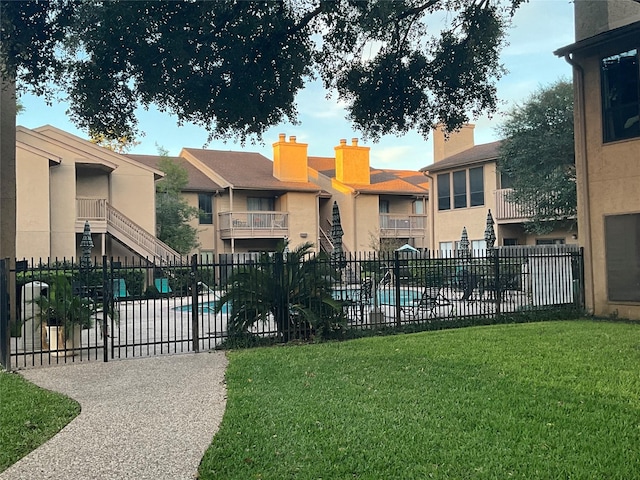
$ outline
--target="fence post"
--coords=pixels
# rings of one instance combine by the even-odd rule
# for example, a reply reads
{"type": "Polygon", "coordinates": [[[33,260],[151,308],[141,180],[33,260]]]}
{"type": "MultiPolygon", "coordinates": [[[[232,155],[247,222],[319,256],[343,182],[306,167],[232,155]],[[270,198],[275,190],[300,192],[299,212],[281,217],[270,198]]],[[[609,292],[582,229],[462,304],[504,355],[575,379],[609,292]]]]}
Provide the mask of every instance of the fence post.
{"type": "Polygon", "coordinates": [[[501,313],[501,290],[502,284],[500,276],[499,252],[497,248],[493,247],[489,249],[494,261],[494,269],[495,277],[494,288],[495,290],[494,297],[496,304],[496,316],[499,316],[501,313]]]}
{"type": "Polygon", "coordinates": [[[10,371],[10,323],[9,306],[8,302],[9,298],[9,293],[7,288],[10,283],[8,277],[9,271],[8,266],[9,264],[8,259],[0,259],[0,363],[6,370],[10,371]]]}
{"type": "MultiPolygon", "coordinates": [[[[399,257],[399,253],[396,249],[394,252],[394,266],[395,288],[395,308],[396,324],[399,329],[401,326],[401,322],[402,308],[400,304],[401,293],[400,284],[400,272],[399,257]]],[[[373,292],[374,295],[377,295],[377,292],[373,292]]]]}
{"type": "Polygon", "coordinates": [[[192,301],[192,350],[197,353],[199,350],[199,316],[198,293],[197,277],[198,259],[198,254],[193,254],[191,260],[191,271],[189,276],[190,282],[192,301]]]}
{"type": "MultiPolygon", "coordinates": [[[[103,303],[102,327],[103,347],[103,362],[108,362],[108,351],[109,327],[107,320],[108,317],[114,315],[115,306],[113,302],[114,295],[113,294],[113,273],[111,276],[111,281],[109,285],[109,278],[107,270],[107,256],[103,254],[102,261],[103,303]]],[[[110,334],[115,334],[112,330],[110,334]]]]}

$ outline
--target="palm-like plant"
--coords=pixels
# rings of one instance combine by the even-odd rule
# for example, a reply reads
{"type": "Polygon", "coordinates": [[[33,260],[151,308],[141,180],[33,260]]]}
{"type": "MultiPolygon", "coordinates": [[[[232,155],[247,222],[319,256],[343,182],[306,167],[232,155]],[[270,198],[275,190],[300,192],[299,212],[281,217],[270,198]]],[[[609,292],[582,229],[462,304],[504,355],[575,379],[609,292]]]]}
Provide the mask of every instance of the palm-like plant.
{"type": "Polygon", "coordinates": [[[274,254],[263,253],[258,262],[247,265],[240,265],[232,272],[227,283],[226,293],[222,296],[216,306],[217,313],[221,311],[226,302],[229,306],[228,328],[230,335],[246,333],[252,327],[260,322],[267,322],[271,317],[275,320],[278,331],[285,341],[299,337],[308,337],[313,331],[325,335],[340,329],[345,324],[340,302],[333,299],[331,293],[332,283],[336,281],[337,274],[324,254],[313,256],[311,250],[313,244],[308,242],[299,246],[290,252],[285,253],[286,243],[282,244],[274,254]]]}
{"type": "Polygon", "coordinates": [[[39,306],[41,311],[40,315],[41,321],[50,326],[54,326],[63,327],[62,331],[62,335],[66,337],[70,336],[75,328],[87,328],[91,326],[93,316],[95,312],[95,305],[89,300],[73,294],[72,287],[65,275],[59,275],[54,278],[47,295],[40,296],[35,302],[39,306]]]}

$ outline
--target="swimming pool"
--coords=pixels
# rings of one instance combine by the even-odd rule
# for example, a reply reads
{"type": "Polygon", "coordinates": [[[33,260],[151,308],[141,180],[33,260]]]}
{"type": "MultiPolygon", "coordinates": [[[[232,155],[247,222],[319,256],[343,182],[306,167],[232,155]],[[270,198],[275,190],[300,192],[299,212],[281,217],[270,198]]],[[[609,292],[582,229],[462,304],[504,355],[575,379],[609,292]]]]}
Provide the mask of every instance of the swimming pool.
{"type": "MultiPolygon", "coordinates": [[[[413,306],[421,297],[421,291],[414,289],[400,289],[400,306],[413,306]]],[[[395,289],[382,288],[377,290],[377,299],[379,305],[387,305],[396,306],[396,293],[395,289]]],[[[360,290],[356,288],[345,288],[341,289],[335,289],[332,296],[336,299],[357,301],[360,294],[360,290]]]]}
{"type": "MultiPolygon", "coordinates": [[[[215,313],[216,301],[212,300],[211,301],[203,302],[198,304],[198,309],[199,313],[211,313],[211,314],[215,313]]],[[[190,312],[192,309],[192,303],[187,305],[183,305],[175,307],[174,306],[174,310],[185,312],[190,312]]],[[[221,313],[228,313],[228,304],[225,303],[222,307],[221,313]]]]}

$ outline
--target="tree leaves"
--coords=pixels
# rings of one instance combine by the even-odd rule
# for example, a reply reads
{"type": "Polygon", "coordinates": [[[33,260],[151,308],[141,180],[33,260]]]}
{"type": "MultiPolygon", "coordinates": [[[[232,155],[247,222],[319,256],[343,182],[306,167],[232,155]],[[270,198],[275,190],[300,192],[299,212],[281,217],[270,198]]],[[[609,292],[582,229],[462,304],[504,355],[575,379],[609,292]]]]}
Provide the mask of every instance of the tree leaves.
{"type": "Polygon", "coordinates": [[[265,130],[284,121],[297,122],[296,94],[318,72],[327,88],[347,104],[348,116],[363,134],[374,139],[388,132],[403,133],[415,128],[426,137],[434,124],[443,122],[453,129],[469,120],[469,116],[496,111],[495,82],[503,72],[497,57],[509,19],[522,0],[494,0],[312,1],[147,1],[71,2],[64,0],[1,3],[3,40],[0,52],[7,65],[7,73],[17,74],[21,83],[39,91],[52,91],[52,83],[69,94],[71,117],[82,129],[132,139],[137,131],[135,108],[153,105],[175,114],[180,122],[193,122],[208,129],[212,138],[260,139],[265,130]]]}
{"type": "Polygon", "coordinates": [[[577,207],[573,118],[573,85],[566,81],[559,81],[547,87],[539,90],[522,104],[515,107],[508,115],[508,119],[498,129],[505,139],[500,148],[499,170],[510,177],[513,183],[513,193],[510,199],[532,214],[526,227],[530,232],[545,233],[552,231],[559,223],[575,217],[577,207]]]}

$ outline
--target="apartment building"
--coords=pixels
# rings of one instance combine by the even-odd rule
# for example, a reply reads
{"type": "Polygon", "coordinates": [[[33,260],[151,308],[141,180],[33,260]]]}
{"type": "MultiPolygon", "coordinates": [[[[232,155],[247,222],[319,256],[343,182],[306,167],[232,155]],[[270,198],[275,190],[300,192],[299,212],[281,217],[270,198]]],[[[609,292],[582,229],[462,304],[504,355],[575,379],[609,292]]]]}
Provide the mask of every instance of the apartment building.
{"type": "Polygon", "coordinates": [[[16,132],[16,257],[37,260],[78,258],[81,254],[80,244],[85,222],[89,221],[94,245],[92,256],[106,255],[115,257],[136,255],[156,262],[178,254],[155,237],[155,181],[162,177],[162,172],[51,126],[32,129],[18,126],[16,132]]]}
{"type": "Polygon", "coordinates": [[[587,307],[597,315],[613,315],[640,320],[640,2],[631,0],[596,1],[576,0],[575,5],[576,42],[554,52],[574,66],[576,167],[578,194],[578,219],[580,226],[580,242],[585,252],[585,286],[587,307]]]}
{"type": "Polygon", "coordinates": [[[342,226],[345,233],[342,239],[344,250],[354,252],[363,252],[396,247],[407,243],[419,249],[427,248],[427,229],[428,181],[417,171],[372,168],[370,164],[370,148],[358,144],[358,139],[353,138],[350,145],[343,138],[334,149],[335,153],[334,157],[309,157],[309,179],[331,194],[329,198],[322,198],[320,202],[320,218],[321,240],[326,243],[330,238],[333,202],[337,202],[340,212],[342,226]]]}
{"type": "Polygon", "coordinates": [[[434,163],[420,170],[429,178],[434,193],[430,205],[429,237],[431,250],[454,251],[460,239],[462,230],[466,228],[472,250],[485,250],[484,234],[487,216],[490,210],[495,223],[496,245],[577,244],[577,231],[573,220],[545,235],[529,234],[525,228],[527,217],[526,210],[509,201],[509,179],[500,174],[497,168],[500,141],[475,146],[474,139],[474,125],[467,124],[459,131],[446,136],[442,128],[434,129],[434,163]]]}

